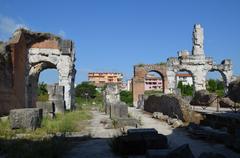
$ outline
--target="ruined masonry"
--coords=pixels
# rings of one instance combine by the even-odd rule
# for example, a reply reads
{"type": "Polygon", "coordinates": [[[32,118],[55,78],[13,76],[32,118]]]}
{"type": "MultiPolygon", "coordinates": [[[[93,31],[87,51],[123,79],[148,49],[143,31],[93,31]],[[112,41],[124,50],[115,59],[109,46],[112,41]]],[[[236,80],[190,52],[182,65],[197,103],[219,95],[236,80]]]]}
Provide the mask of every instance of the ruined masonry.
{"type": "Polygon", "coordinates": [[[163,80],[163,92],[166,94],[175,92],[177,85],[176,80],[176,76],[177,72],[182,71],[186,71],[193,75],[193,83],[195,91],[204,90],[206,89],[206,79],[207,73],[213,71],[217,71],[221,74],[225,84],[226,88],[233,79],[232,64],[231,59],[226,59],[221,62],[221,64],[216,64],[211,57],[206,57],[204,50],[204,40],[203,29],[200,24],[195,24],[193,32],[193,46],[191,54],[185,50],[178,52],[178,57],[172,57],[168,58],[166,64],[139,65],[134,65],[133,92],[133,98],[134,106],[137,106],[139,95],[144,94],[144,78],[147,73],[152,72],[156,72],[160,74],[163,80]]]}
{"type": "Polygon", "coordinates": [[[74,63],[75,61],[75,56],[74,45],[71,40],[64,40],[59,37],[49,33],[32,32],[28,30],[23,29],[19,29],[14,32],[13,37],[9,41],[5,42],[0,42],[0,103],[1,101],[0,110],[0,115],[8,114],[10,109],[20,108],[35,107],[36,105],[37,89],[39,76],[42,71],[46,69],[57,69],[59,76],[59,85],[64,87],[64,100],[66,109],[70,109],[73,108],[74,102],[74,81],[76,72],[74,63]]]}

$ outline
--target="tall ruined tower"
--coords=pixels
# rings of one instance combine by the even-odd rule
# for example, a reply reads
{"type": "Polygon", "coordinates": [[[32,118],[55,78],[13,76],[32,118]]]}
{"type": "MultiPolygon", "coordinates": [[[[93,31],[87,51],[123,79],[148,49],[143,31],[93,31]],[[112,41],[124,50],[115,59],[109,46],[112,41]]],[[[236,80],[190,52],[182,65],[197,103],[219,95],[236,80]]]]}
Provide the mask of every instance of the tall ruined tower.
{"type": "Polygon", "coordinates": [[[193,44],[192,55],[197,56],[205,56],[204,51],[203,42],[204,38],[203,31],[204,31],[200,24],[196,24],[194,25],[193,36],[193,44]]]}

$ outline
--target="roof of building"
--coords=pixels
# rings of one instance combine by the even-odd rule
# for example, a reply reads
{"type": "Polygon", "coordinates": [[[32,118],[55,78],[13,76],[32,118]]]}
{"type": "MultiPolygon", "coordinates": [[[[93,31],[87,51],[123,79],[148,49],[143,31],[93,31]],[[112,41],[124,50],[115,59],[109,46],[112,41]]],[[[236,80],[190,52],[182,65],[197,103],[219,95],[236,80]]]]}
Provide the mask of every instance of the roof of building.
{"type": "Polygon", "coordinates": [[[192,74],[184,73],[185,74],[178,73],[180,74],[176,74],[176,76],[183,77],[192,77],[192,74]]]}

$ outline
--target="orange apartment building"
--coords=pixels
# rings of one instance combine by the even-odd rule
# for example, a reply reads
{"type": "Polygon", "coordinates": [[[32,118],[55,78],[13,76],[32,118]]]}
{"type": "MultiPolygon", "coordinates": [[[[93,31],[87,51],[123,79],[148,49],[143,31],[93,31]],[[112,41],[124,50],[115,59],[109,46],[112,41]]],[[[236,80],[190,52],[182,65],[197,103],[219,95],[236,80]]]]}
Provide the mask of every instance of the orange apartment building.
{"type": "Polygon", "coordinates": [[[94,84],[94,85],[98,87],[102,87],[108,83],[116,83],[120,85],[122,85],[123,75],[122,73],[114,72],[89,72],[88,75],[88,81],[94,84]]]}

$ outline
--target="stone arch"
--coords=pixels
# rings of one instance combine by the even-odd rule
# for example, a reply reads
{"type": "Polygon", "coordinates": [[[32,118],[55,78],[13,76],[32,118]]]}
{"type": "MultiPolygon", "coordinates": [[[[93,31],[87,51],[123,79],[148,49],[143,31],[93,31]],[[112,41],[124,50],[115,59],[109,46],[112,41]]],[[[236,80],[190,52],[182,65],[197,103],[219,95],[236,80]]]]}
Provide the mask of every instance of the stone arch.
{"type": "Polygon", "coordinates": [[[224,90],[225,94],[227,94],[228,88],[228,84],[229,82],[227,76],[224,71],[223,71],[219,69],[213,69],[215,68],[211,69],[207,72],[219,72],[223,80],[224,84],[224,90]]]}
{"type": "Polygon", "coordinates": [[[37,90],[39,78],[40,73],[45,70],[48,69],[58,69],[55,67],[57,66],[52,63],[48,61],[43,61],[36,63],[31,66],[28,77],[27,84],[27,93],[28,91],[27,98],[27,104],[29,107],[36,106],[37,94],[37,90]]]}
{"type": "Polygon", "coordinates": [[[168,80],[167,76],[166,65],[164,64],[158,64],[146,65],[142,64],[140,65],[136,65],[134,66],[134,70],[133,87],[133,102],[134,106],[137,106],[137,102],[138,102],[140,96],[144,94],[144,80],[146,75],[150,72],[154,72],[158,73],[161,77],[163,81],[163,92],[166,93],[168,92],[168,80]]]}
{"type": "Polygon", "coordinates": [[[35,106],[36,102],[36,94],[34,94],[35,90],[32,89],[37,85],[40,72],[46,69],[52,68],[57,70],[59,74],[59,85],[64,87],[64,101],[66,105],[66,109],[72,109],[74,106],[74,81],[76,71],[74,63],[75,61],[75,54],[73,44],[73,42],[69,40],[63,40],[56,36],[52,35],[50,37],[33,43],[29,46],[28,50],[28,62],[26,78],[27,100],[28,100],[27,105],[29,107],[35,106]]]}

